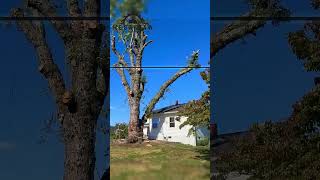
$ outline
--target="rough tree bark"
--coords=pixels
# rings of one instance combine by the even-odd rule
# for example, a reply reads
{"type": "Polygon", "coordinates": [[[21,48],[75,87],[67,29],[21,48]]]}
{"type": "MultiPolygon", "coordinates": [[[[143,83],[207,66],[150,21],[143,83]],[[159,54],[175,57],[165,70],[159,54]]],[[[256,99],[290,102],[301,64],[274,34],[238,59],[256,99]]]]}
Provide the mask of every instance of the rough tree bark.
{"type": "MultiPolygon", "coordinates": [[[[41,21],[20,20],[16,22],[17,27],[22,31],[34,47],[38,56],[39,70],[48,82],[49,87],[53,94],[57,107],[57,111],[63,132],[63,136],[65,149],[64,168],[64,180],[94,180],[96,128],[98,117],[101,111],[109,87],[108,78],[109,65],[107,57],[109,52],[105,45],[103,34],[106,28],[99,20],[93,20],[89,21],[81,20],[75,20],[71,22],[51,19],[50,21],[54,28],[62,39],[64,43],[67,61],[70,66],[71,81],[70,88],[67,87],[60,70],[58,66],[55,62],[51,51],[46,40],[46,29],[41,21]]],[[[18,17],[22,18],[29,15],[30,11],[37,15],[44,17],[58,17],[55,7],[50,0],[27,0],[27,7],[12,9],[11,16],[18,17]]],[[[86,0],[83,9],[80,8],[77,0],[69,0],[67,3],[68,12],[70,17],[77,17],[81,16],[90,17],[100,17],[100,2],[96,0],[86,0]]]]}
{"type": "MultiPolygon", "coordinates": [[[[120,53],[117,49],[116,44],[116,40],[115,36],[112,37],[111,44],[111,48],[118,60],[114,66],[117,72],[120,76],[122,84],[127,94],[129,104],[130,112],[130,119],[128,129],[128,142],[133,143],[137,142],[142,140],[142,123],[151,112],[158,101],[162,98],[166,91],[169,86],[176,80],[180,77],[186,74],[199,66],[197,62],[198,58],[199,52],[194,52],[190,58],[188,66],[180,70],[175,74],[166,82],[163,84],[158,92],[148,105],[144,114],[140,120],[140,110],[141,98],[143,94],[146,81],[143,73],[142,64],[142,60],[144,49],[153,41],[147,41],[147,36],[144,31],[145,29],[143,25],[144,21],[140,16],[130,15],[117,22],[122,22],[121,30],[125,29],[129,29],[129,38],[125,39],[119,35],[120,39],[123,40],[125,47],[125,53],[128,53],[129,60],[125,60],[124,55],[120,53]],[[130,77],[130,85],[126,76],[126,71],[130,77]],[[130,23],[135,23],[134,25],[130,26],[130,23]],[[126,20],[131,19],[128,21],[126,20]]],[[[118,33],[122,33],[119,30],[118,33]]]]}

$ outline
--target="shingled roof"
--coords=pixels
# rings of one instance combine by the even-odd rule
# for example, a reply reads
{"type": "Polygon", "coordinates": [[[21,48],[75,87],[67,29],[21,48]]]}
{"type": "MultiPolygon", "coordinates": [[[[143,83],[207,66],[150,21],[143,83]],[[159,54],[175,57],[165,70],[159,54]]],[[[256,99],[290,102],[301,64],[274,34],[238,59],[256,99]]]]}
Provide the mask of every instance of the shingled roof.
{"type": "Polygon", "coordinates": [[[171,106],[163,107],[163,108],[152,111],[152,114],[156,114],[161,113],[168,112],[179,108],[186,104],[187,103],[182,103],[184,104],[169,105],[171,106]]]}

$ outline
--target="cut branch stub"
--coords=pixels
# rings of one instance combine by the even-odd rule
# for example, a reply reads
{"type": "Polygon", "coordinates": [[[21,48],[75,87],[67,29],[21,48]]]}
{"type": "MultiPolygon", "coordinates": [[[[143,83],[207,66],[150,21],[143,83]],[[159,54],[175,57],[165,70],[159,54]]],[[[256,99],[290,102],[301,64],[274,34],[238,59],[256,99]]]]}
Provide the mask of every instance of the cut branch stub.
{"type": "Polygon", "coordinates": [[[68,91],[66,91],[63,95],[63,99],[62,100],[65,105],[69,105],[70,104],[72,100],[72,96],[70,92],[68,91]]]}
{"type": "Polygon", "coordinates": [[[134,97],[134,93],[130,90],[130,96],[133,97],[134,97]]]}
{"type": "Polygon", "coordinates": [[[77,111],[76,102],[74,97],[72,93],[68,91],[66,91],[63,95],[62,101],[64,105],[66,105],[70,113],[75,113],[77,111]]]}

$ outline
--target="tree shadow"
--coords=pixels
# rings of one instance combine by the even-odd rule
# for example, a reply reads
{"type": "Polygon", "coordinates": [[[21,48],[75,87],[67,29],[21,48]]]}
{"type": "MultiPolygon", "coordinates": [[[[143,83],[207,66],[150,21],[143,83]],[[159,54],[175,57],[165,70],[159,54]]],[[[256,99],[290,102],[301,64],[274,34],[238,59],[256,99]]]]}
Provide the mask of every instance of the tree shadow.
{"type": "Polygon", "coordinates": [[[204,160],[210,161],[210,151],[209,147],[197,147],[196,150],[197,154],[198,153],[200,154],[195,157],[202,160],[204,160]]]}

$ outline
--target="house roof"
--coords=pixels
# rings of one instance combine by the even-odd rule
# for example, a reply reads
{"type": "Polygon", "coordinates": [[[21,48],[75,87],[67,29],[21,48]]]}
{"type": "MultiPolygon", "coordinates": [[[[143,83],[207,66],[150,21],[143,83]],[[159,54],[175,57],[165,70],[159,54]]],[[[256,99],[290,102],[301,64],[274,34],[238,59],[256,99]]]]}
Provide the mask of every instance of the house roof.
{"type": "Polygon", "coordinates": [[[173,105],[165,107],[164,107],[160,109],[153,110],[152,113],[153,114],[155,114],[167,112],[177,109],[183,106],[184,105],[186,104],[184,103],[182,104],[173,105]]]}

